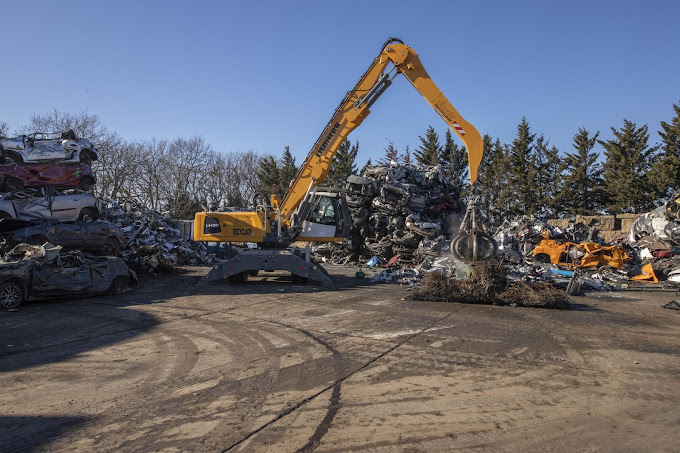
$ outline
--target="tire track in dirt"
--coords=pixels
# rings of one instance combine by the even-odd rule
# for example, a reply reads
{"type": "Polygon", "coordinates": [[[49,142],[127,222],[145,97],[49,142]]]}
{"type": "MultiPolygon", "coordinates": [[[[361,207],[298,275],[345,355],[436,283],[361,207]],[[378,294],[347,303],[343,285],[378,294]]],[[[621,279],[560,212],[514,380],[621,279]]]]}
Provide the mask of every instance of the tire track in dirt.
{"type": "MultiPolygon", "coordinates": [[[[194,321],[202,325],[215,325],[216,321],[205,319],[220,313],[229,314],[229,312],[244,307],[240,305],[226,308],[222,310],[210,310],[199,313],[166,320],[144,319],[148,324],[149,333],[167,335],[167,340],[161,341],[154,334],[154,339],[162,354],[155,360],[165,368],[155,368],[144,384],[134,391],[97,404],[83,412],[91,416],[102,412],[102,407],[107,408],[115,406],[118,416],[111,417],[106,424],[112,426],[144,424],[148,417],[148,403],[163,399],[164,395],[173,389],[177,390],[175,384],[183,380],[193,369],[198,359],[198,348],[192,339],[201,336],[196,328],[175,332],[175,326],[183,326],[189,321],[194,321]],[[168,367],[172,370],[167,374],[168,367]]],[[[327,431],[339,407],[342,380],[346,378],[338,379],[319,394],[332,388],[330,406],[325,416],[306,445],[302,447],[306,451],[313,451],[327,431]]],[[[268,382],[272,381],[279,369],[279,362],[271,362],[266,372],[260,374],[262,378],[261,382],[249,382],[249,388],[242,397],[242,402],[254,408],[261,406],[262,402],[255,404],[250,390],[262,388],[268,382]]],[[[205,402],[209,402],[207,397],[212,391],[220,395],[240,381],[239,376],[232,375],[223,377],[214,387],[203,390],[205,402]]],[[[258,346],[263,351],[267,350],[262,344],[272,344],[265,337],[253,332],[242,328],[236,323],[231,323],[230,332],[241,329],[242,334],[236,336],[242,339],[246,336],[250,336],[253,347],[258,346]]],[[[340,357],[340,353],[323,340],[305,330],[279,323],[274,324],[302,333],[331,352],[334,358],[340,357]]],[[[210,336],[220,341],[224,347],[233,347],[235,342],[227,340],[222,332],[210,336]]],[[[341,376],[339,363],[334,359],[336,377],[341,376]]],[[[145,329],[138,325],[125,331],[133,332],[145,329]]],[[[86,421],[83,427],[87,431],[88,425],[101,423],[102,419],[90,423],[86,421]]],[[[133,440],[125,444],[126,448],[138,443],[133,440]]],[[[73,341],[76,342],[91,341],[92,337],[73,341]]],[[[120,334],[120,332],[103,334],[99,337],[120,334]]],[[[270,298],[257,304],[271,303],[270,298]]],[[[193,384],[204,381],[199,376],[193,384]]],[[[187,388],[193,383],[187,383],[179,388],[187,388]]],[[[312,355],[306,354],[303,359],[308,360],[312,355]]],[[[273,295],[278,301],[282,295],[273,295]]],[[[260,322],[273,323],[267,319],[260,322]]],[[[286,299],[298,296],[291,294],[286,299]]],[[[92,441],[96,442],[101,439],[93,438],[92,441]]],[[[124,431],[124,429],[114,429],[114,431],[124,431]]],[[[241,343],[239,353],[243,350],[241,343]]],[[[262,400],[267,397],[264,393],[262,400]]],[[[293,340],[294,336],[288,338],[293,340]]]]}
{"type": "MultiPolygon", "coordinates": [[[[223,394],[236,393],[241,395],[233,404],[246,406],[255,414],[267,395],[256,398],[260,388],[267,388],[269,383],[275,380],[279,369],[278,359],[270,354],[263,354],[267,340],[263,337],[253,333],[233,322],[221,322],[221,326],[230,332],[231,338],[226,337],[223,332],[213,328],[208,320],[200,318],[190,325],[182,325],[182,332],[163,332],[163,334],[182,339],[183,346],[174,341],[173,347],[192,357],[192,366],[165,378],[162,383],[141,392],[144,396],[140,401],[133,400],[117,417],[111,420],[120,436],[109,431],[104,434],[104,438],[125,438],[124,434],[132,425],[138,431],[155,433],[153,442],[149,445],[149,438],[144,436],[126,441],[123,445],[113,445],[108,448],[114,450],[120,447],[134,450],[171,448],[178,441],[191,441],[191,429],[187,428],[205,420],[211,423],[218,413],[218,405],[212,406],[223,394]],[[233,356],[237,350],[244,366],[230,369],[230,374],[222,375],[219,371],[224,363],[201,365],[202,369],[198,372],[193,372],[201,357],[200,340],[205,340],[217,345],[207,360],[214,361],[217,353],[221,357],[225,353],[233,356]],[[251,366],[256,366],[256,375],[243,380],[239,377],[251,366]]],[[[163,363],[164,359],[159,357],[159,362],[163,363]]]]}
{"type": "MultiPolygon", "coordinates": [[[[260,427],[224,449],[222,453],[228,452],[254,437],[283,418],[291,414],[328,391],[332,390],[326,414],[306,444],[295,451],[298,452],[310,453],[319,446],[323,437],[328,431],[335,416],[342,405],[340,400],[342,383],[349,378],[365,369],[419,335],[433,328],[433,324],[407,337],[371,359],[355,370],[339,378],[334,382],[312,395],[302,400],[295,405],[284,411],[260,427]]],[[[333,354],[336,370],[342,354],[324,340],[301,328],[270,320],[261,320],[274,324],[299,331],[325,347],[333,354]]],[[[437,320],[441,322],[451,315],[448,315],[437,320]]]]}
{"type": "MultiPolygon", "coordinates": [[[[143,328],[136,326],[122,332],[133,334],[137,332],[150,333],[161,355],[154,360],[158,365],[151,370],[151,374],[136,381],[145,383],[129,392],[83,407],[82,413],[86,418],[79,431],[103,422],[100,416],[95,420],[90,418],[107,410],[112,407],[116,407],[116,413],[121,415],[117,417],[107,417],[112,425],[131,424],[146,421],[148,410],[146,404],[164,396],[172,386],[186,376],[193,368],[198,358],[198,349],[190,338],[196,335],[197,328],[186,333],[174,332],[175,326],[181,326],[191,321],[201,322],[203,318],[230,311],[238,307],[231,307],[221,310],[213,310],[166,320],[150,322],[143,328]],[[165,340],[161,340],[160,334],[165,336],[165,340]],[[172,370],[169,374],[168,369],[172,370]]],[[[121,331],[118,331],[48,346],[33,349],[29,351],[19,351],[17,355],[30,352],[60,348],[66,345],[91,341],[113,335],[121,336],[121,331]]],[[[216,338],[226,338],[222,332],[215,335],[216,338]]],[[[125,341],[114,347],[123,347],[129,341],[125,341]]],[[[94,306],[98,302],[86,302],[94,306]]],[[[237,382],[237,376],[229,381],[237,382]]],[[[134,339],[132,345],[136,344],[134,339]]]]}
{"type": "MultiPolygon", "coordinates": [[[[221,320],[199,318],[200,324],[183,325],[183,331],[172,334],[191,338],[193,354],[201,353],[200,338],[206,338],[219,344],[219,350],[212,349],[211,354],[227,354],[237,356],[242,369],[220,377],[218,370],[223,364],[214,365],[200,370],[171,378],[174,384],[181,382],[180,386],[168,384],[150,393],[147,399],[153,404],[133,404],[134,408],[124,409],[123,414],[134,414],[105,423],[118,425],[115,436],[109,429],[106,435],[110,437],[121,437],[131,424],[138,430],[148,431],[153,428],[155,440],[149,445],[149,438],[125,442],[124,447],[134,449],[160,449],[173,447],[177,441],[192,442],[191,438],[176,438],[177,431],[182,431],[183,426],[198,426],[201,422],[218,423],[211,430],[203,433],[203,441],[207,446],[214,443],[222,432],[232,431],[236,421],[241,424],[249,419],[261,416],[261,408],[269,396],[272,385],[276,381],[281,365],[279,358],[288,351],[299,353],[299,335],[285,333],[288,329],[274,332],[262,326],[251,324],[244,326],[239,322],[227,319],[221,320]],[[237,399],[231,403],[231,407],[223,407],[223,401],[217,401],[225,395],[237,395],[237,399]],[[144,419],[150,412],[161,419],[151,425],[144,419]],[[222,421],[226,413],[240,415],[237,421],[233,415],[222,421]],[[240,378],[244,371],[257,375],[240,378]],[[188,407],[198,407],[197,411],[187,410],[188,407]],[[196,386],[200,387],[200,391],[191,393],[196,386]],[[220,378],[217,382],[213,382],[216,375],[220,378]],[[162,405],[162,414],[157,408],[162,405]],[[248,368],[256,366],[256,371],[248,368]]],[[[310,348],[303,348],[300,358],[303,363],[313,362],[313,354],[310,348]]],[[[185,350],[190,347],[173,345],[185,350]]],[[[163,362],[169,360],[161,357],[158,361],[163,362]]],[[[300,383],[304,379],[304,375],[299,376],[300,383]]]]}

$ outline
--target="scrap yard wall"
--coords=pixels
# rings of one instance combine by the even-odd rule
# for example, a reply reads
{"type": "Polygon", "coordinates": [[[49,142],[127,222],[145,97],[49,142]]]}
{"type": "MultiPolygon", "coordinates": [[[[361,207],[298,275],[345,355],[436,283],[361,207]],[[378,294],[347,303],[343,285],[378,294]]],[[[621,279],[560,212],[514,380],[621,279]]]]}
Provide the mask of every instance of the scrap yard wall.
{"type": "Polygon", "coordinates": [[[551,226],[555,226],[562,229],[566,229],[570,223],[582,223],[589,226],[595,220],[595,227],[599,229],[601,238],[609,243],[618,237],[627,235],[633,222],[639,217],[639,214],[620,214],[618,215],[604,215],[594,216],[578,215],[573,219],[550,219],[546,222],[551,226]]]}

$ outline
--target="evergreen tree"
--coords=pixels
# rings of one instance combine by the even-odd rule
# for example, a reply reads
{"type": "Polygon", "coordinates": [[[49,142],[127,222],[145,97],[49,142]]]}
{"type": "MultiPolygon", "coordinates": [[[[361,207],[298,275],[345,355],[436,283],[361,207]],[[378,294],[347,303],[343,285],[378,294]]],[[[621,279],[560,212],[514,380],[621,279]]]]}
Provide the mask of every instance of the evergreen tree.
{"type": "Polygon", "coordinates": [[[419,136],[421,144],[415,152],[415,158],[418,164],[434,166],[439,165],[442,148],[439,142],[439,137],[432,126],[429,126],[426,132],[425,137],[419,136]]]}
{"type": "Polygon", "coordinates": [[[359,148],[358,140],[353,146],[347,138],[340,146],[332,162],[326,182],[326,184],[335,187],[344,187],[347,179],[350,175],[358,173],[355,162],[359,148]]]}
{"type": "Polygon", "coordinates": [[[510,175],[508,169],[510,165],[510,150],[509,145],[503,144],[497,139],[492,146],[493,152],[492,173],[494,180],[492,187],[494,191],[493,196],[494,203],[491,204],[492,209],[490,218],[499,223],[510,216],[514,211],[517,200],[515,191],[509,181],[510,175]]]}
{"type": "Polygon", "coordinates": [[[481,196],[481,201],[486,218],[490,222],[499,224],[507,213],[510,200],[512,200],[513,195],[507,182],[508,173],[507,168],[507,146],[501,144],[499,139],[494,140],[487,133],[483,137],[483,157],[478,170],[478,180],[472,185],[471,196],[481,196]]]}
{"type": "Polygon", "coordinates": [[[568,153],[565,160],[566,168],[565,182],[562,194],[565,201],[565,208],[571,215],[582,214],[597,214],[601,208],[602,186],[603,182],[601,165],[598,161],[599,153],[592,152],[600,132],[596,132],[592,137],[586,129],[581,127],[573,139],[573,148],[577,151],[573,153],[568,153]]]}
{"type": "Polygon", "coordinates": [[[654,198],[649,196],[651,189],[647,173],[650,169],[652,159],[657,148],[648,146],[649,133],[647,125],[637,128],[636,124],[624,118],[624,126],[619,130],[611,128],[615,138],[607,141],[598,140],[605,150],[605,161],[603,165],[604,193],[608,212],[615,214],[625,212],[644,212],[654,207],[654,198]]]}
{"type": "Polygon", "coordinates": [[[373,165],[371,159],[369,158],[360,171],[359,174],[363,175],[365,172],[368,166],[369,167],[373,165]]]}
{"type": "Polygon", "coordinates": [[[559,150],[554,146],[550,147],[549,141],[541,134],[536,140],[533,162],[536,173],[534,184],[537,195],[538,205],[537,211],[541,211],[549,217],[554,218],[559,216],[563,210],[563,199],[561,195],[563,186],[563,175],[565,165],[559,154],[559,150]]]}
{"type": "Polygon", "coordinates": [[[394,146],[393,142],[388,140],[388,145],[385,149],[384,147],[385,157],[378,162],[389,166],[392,162],[399,163],[399,152],[394,146]]]}
{"type": "Polygon", "coordinates": [[[279,183],[278,185],[281,189],[281,193],[278,194],[280,197],[284,195],[293,179],[297,176],[298,170],[294,157],[290,151],[289,146],[285,146],[283,154],[281,159],[279,173],[279,183]]]}
{"type": "Polygon", "coordinates": [[[508,181],[515,196],[515,201],[509,210],[511,215],[529,215],[536,212],[538,203],[538,194],[535,189],[534,182],[536,175],[536,169],[534,165],[534,146],[535,134],[531,134],[529,124],[524,116],[517,128],[517,135],[509,149],[509,154],[508,181]]]}
{"type": "Polygon", "coordinates": [[[271,194],[277,194],[281,198],[283,190],[280,186],[280,169],[277,161],[274,156],[268,155],[261,158],[258,164],[258,168],[256,173],[258,182],[257,191],[266,197],[268,202],[271,194]]]}
{"type": "Polygon", "coordinates": [[[451,178],[452,183],[462,189],[466,187],[469,173],[468,167],[467,152],[464,147],[459,147],[454,141],[450,129],[446,129],[445,142],[441,157],[441,164],[445,174],[451,178]]]}
{"type": "Polygon", "coordinates": [[[670,124],[663,121],[661,123],[662,131],[658,132],[662,139],[660,156],[656,159],[649,177],[654,183],[657,195],[661,198],[667,198],[680,189],[680,106],[674,104],[675,117],[672,119],[670,124]]]}
{"type": "Polygon", "coordinates": [[[412,164],[411,160],[411,156],[410,147],[407,145],[404,150],[400,157],[401,163],[404,165],[410,165],[412,164]]]}

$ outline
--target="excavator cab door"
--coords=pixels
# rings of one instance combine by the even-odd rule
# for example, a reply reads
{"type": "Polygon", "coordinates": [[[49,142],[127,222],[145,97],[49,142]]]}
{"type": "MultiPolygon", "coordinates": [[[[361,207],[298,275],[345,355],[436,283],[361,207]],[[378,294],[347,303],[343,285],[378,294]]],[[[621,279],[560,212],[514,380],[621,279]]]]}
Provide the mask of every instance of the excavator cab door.
{"type": "Polygon", "coordinates": [[[309,211],[302,223],[302,229],[297,239],[301,241],[322,242],[339,242],[349,237],[349,212],[345,196],[344,191],[333,189],[317,189],[308,193],[307,200],[309,203],[309,211]]]}

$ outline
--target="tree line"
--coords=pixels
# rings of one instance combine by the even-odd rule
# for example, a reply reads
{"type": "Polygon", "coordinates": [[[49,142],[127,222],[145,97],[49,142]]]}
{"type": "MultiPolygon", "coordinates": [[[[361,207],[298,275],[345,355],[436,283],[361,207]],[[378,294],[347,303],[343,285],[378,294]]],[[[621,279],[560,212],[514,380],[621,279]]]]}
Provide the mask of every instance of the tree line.
{"type": "Polygon", "coordinates": [[[675,115],[669,122],[660,122],[659,143],[652,143],[647,125],[640,125],[625,119],[620,127],[610,127],[613,138],[601,139],[599,131],[593,132],[581,127],[573,137],[571,152],[561,152],[542,135],[534,133],[525,117],[517,127],[517,133],[511,144],[504,144],[487,135],[483,137],[484,157],[480,167],[479,180],[469,193],[481,195],[486,212],[493,221],[519,215],[537,214],[552,218],[572,217],[577,214],[601,214],[640,213],[648,211],[680,189],[680,106],[673,105],[675,115]]]}
{"type": "Polygon", "coordinates": [[[674,115],[669,122],[661,121],[659,134],[660,143],[651,143],[648,125],[640,125],[625,119],[620,127],[611,127],[612,139],[601,139],[599,131],[593,132],[581,127],[573,137],[571,150],[563,152],[551,144],[545,135],[534,133],[527,119],[523,118],[517,126],[517,133],[511,143],[503,143],[487,134],[483,136],[484,156],[479,168],[477,182],[470,188],[468,181],[467,151],[453,142],[450,129],[446,130],[443,145],[437,132],[430,126],[423,136],[419,136],[420,144],[411,157],[408,147],[401,153],[390,143],[381,162],[414,163],[428,165],[439,165],[455,184],[461,187],[465,197],[479,196],[484,210],[490,222],[499,223],[504,219],[522,215],[539,215],[551,218],[572,217],[577,214],[600,214],[641,213],[651,210],[680,189],[680,106],[673,104],[674,115]]]}
{"type": "MultiPolygon", "coordinates": [[[[99,159],[91,164],[98,181],[93,190],[96,196],[117,200],[129,200],[141,203],[154,210],[166,213],[174,218],[191,219],[197,211],[210,206],[250,206],[259,185],[256,173],[263,158],[254,151],[218,153],[201,137],[166,139],[153,139],[138,141],[125,140],[115,132],[108,130],[96,115],[83,112],[76,114],[54,111],[46,114],[32,115],[28,124],[14,131],[15,135],[37,132],[54,132],[73,129],[77,137],[90,140],[98,149],[99,159]]],[[[9,128],[6,123],[0,122],[0,135],[9,136],[9,128]]]]}
{"type": "MultiPolygon", "coordinates": [[[[599,133],[582,128],[573,136],[572,149],[564,152],[551,144],[544,135],[533,132],[527,118],[522,118],[512,143],[504,143],[488,135],[483,135],[484,155],[474,187],[469,187],[466,149],[455,142],[448,128],[442,140],[433,127],[429,126],[412,153],[408,146],[400,151],[389,140],[376,163],[438,165],[451,180],[462,188],[465,197],[479,196],[490,221],[497,222],[509,217],[536,214],[554,218],[568,217],[578,214],[646,212],[680,188],[680,106],[673,105],[674,115],[669,122],[661,121],[658,143],[651,143],[648,127],[625,119],[620,127],[611,127],[612,139],[602,139],[599,133]]],[[[255,195],[275,193],[282,197],[299,169],[289,147],[285,146],[281,155],[260,154],[255,151],[217,152],[201,137],[130,141],[107,129],[96,115],[83,112],[77,114],[55,111],[45,114],[33,115],[27,125],[16,129],[13,133],[53,132],[73,129],[78,137],[93,141],[99,150],[99,159],[92,164],[98,181],[94,189],[96,196],[136,201],[177,218],[193,218],[194,213],[206,207],[252,207],[255,195]]],[[[360,144],[344,140],[337,153],[324,186],[343,186],[348,175],[360,173],[356,160],[360,144]]],[[[10,136],[8,124],[0,121],[0,136],[10,136]]]]}

